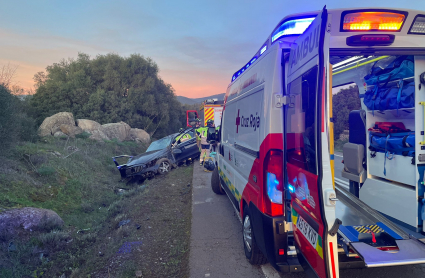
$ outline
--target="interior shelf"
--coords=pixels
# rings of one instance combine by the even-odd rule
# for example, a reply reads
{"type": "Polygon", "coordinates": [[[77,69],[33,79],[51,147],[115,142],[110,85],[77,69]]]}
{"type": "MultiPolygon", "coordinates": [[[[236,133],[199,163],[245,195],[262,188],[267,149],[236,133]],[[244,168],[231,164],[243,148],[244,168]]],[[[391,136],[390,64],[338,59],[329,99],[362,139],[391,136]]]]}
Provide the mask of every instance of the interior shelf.
{"type": "Polygon", "coordinates": [[[367,115],[371,117],[377,116],[380,116],[392,118],[415,119],[415,108],[402,108],[404,109],[383,110],[385,111],[374,110],[376,111],[369,110],[366,112],[370,115],[367,115]]]}
{"type": "Polygon", "coordinates": [[[369,153],[368,165],[369,173],[375,176],[394,181],[404,184],[415,186],[416,182],[416,169],[415,165],[412,165],[412,157],[405,156],[399,155],[394,155],[392,160],[386,159],[386,166],[385,164],[386,171],[386,175],[384,175],[384,167],[385,155],[384,153],[376,152],[376,156],[372,158],[370,156],[370,151],[369,153]]]}

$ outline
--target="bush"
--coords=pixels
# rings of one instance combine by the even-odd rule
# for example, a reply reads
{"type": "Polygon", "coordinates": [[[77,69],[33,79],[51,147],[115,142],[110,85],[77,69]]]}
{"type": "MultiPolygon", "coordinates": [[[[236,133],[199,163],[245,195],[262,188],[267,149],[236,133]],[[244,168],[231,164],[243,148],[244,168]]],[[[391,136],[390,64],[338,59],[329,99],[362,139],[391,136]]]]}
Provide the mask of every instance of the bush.
{"type": "Polygon", "coordinates": [[[13,144],[18,141],[34,141],[37,137],[37,130],[35,120],[27,116],[26,111],[27,104],[22,101],[11,93],[6,87],[0,85],[0,154],[8,154],[13,144]]]}
{"type": "Polygon", "coordinates": [[[57,245],[61,242],[66,242],[70,237],[69,233],[64,231],[53,230],[53,231],[39,235],[37,239],[44,245],[53,245],[53,246],[57,245]]]}
{"type": "Polygon", "coordinates": [[[56,170],[53,167],[49,166],[44,166],[40,167],[37,171],[40,175],[45,176],[49,176],[55,174],[56,170]]]}
{"type": "Polygon", "coordinates": [[[76,138],[87,139],[93,134],[87,133],[89,132],[84,131],[83,133],[77,134],[75,136],[76,138]]]}
{"type": "Polygon", "coordinates": [[[0,152],[3,154],[7,153],[11,148],[12,142],[14,142],[18,136],[19,129],[18,128],[18,119],[16,110],[17,110],[19,100],[14,96],[12,95],[8,89],[1,85],[0,86],[0,152]]]}

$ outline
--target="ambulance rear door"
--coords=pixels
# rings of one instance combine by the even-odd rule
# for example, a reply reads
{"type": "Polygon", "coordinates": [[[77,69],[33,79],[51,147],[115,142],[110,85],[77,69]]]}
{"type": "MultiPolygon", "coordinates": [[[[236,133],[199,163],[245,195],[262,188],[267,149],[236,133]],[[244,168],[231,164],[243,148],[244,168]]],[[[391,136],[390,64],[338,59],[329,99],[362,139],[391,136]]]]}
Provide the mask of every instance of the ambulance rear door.
{"type": "Polygon", "coordinates": [[[333,186],[330,162],[329,139],[329,117],[327,111],[328,104],[326,95],[328,83],[327,78],[329,49],[330,21],[326,8],[324,8],[305,31],[296,40],[291,47],[289,58],[284,69],[286,73],[286,101],[284,116],[285,159],[287,176],[286,200],[290,194],[291,219],[293,223],[294,239],[300,261],[304,263],[303,267],[312,272],[318,277],[330,277],[334,278],[339,276],[338,266],[337,239],[338,221],[335,217],[335,191],[333,186]]]}

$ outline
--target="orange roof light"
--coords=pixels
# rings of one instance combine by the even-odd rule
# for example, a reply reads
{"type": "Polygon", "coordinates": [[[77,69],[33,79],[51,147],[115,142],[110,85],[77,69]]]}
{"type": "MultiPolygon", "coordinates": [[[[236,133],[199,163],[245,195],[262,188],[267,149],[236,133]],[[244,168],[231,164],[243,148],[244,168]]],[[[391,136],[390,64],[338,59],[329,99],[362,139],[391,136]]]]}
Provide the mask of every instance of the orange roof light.
{"type": "Polygon", "coordinates": [[[344,14],[343,22],[342,31],[399,31],[405,19],[405,15],[400,13],[388,12],[356,12],[344,14]]]}

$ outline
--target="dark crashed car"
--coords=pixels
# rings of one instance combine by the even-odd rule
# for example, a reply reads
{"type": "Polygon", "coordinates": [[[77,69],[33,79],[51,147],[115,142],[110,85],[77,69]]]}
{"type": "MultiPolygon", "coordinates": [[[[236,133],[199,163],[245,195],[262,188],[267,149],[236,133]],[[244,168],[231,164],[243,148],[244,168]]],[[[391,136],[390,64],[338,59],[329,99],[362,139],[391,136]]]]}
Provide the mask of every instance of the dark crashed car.
{"type": "Polygon", "coordinates": [[[122,178],[139,177],[143,179],[152,177],[156,174],[164,174],[170,171],[174,167],[182,162],[189,159],[193,159],[200,155],[195,136],[192,128],[190,128],[181,133],[176,133],[155,141],[151,143],[146,152],[137,156],[132,156],[124,155],[113,157],[113,160],[117,167],[120,173],[122,178]],[[127,157],[129,158],[126,164],[119,164],[116,159],[127,157]]]}

